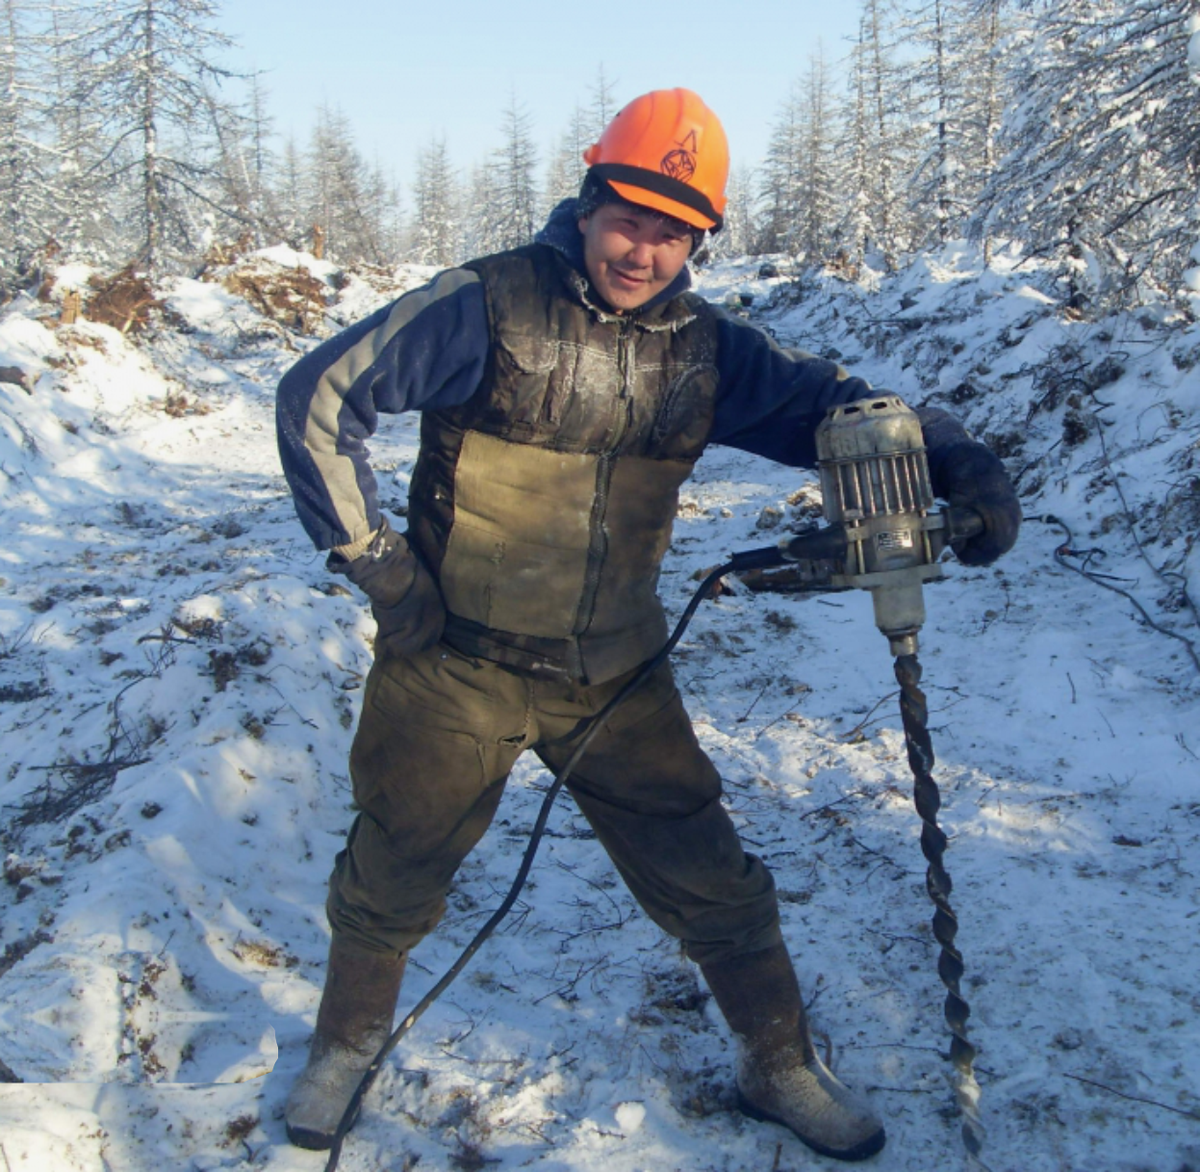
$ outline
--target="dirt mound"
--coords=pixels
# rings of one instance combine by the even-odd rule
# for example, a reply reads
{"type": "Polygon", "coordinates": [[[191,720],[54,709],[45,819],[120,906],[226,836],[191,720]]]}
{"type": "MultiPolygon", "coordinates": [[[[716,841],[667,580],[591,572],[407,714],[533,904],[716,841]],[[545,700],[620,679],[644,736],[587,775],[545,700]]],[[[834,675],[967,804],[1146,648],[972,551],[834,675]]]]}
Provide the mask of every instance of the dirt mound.
{"type": "Polygon", "coordinates": [[[229,291],[243,298],[264,316],[292,331],[308,334],[325,316],[330,290],[327,284],[302,267],[283,267],[262,256],[253,256],[208,278],[218,280],[229,291]]]}
{"type": "Polygon", "coordinates": [[[108,277],[93,275],[87,283],[92,292],[83,307],[83,316],[88,320],[110,326],[125,334],[139,332],[149,324],[152,313],[163,310],[165,304],[154,296],[148,278],[131,265],[108,277]]]}

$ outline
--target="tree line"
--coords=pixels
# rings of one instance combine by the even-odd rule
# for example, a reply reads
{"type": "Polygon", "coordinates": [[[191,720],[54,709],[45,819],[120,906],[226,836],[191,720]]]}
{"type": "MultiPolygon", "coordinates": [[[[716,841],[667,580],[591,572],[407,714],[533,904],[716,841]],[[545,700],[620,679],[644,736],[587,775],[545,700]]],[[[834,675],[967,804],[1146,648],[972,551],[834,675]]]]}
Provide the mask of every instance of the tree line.
{"type": "MultiPolygon", "coordinates": [[[[801,265],[893,267],[906,257],[966,237],[989,251],[1013,244],[1053,265],[1069,303],[1082,313],[1181,292],[1185,271],[1200,259],[1200,25],[1192,0],[860,0],[857,32],[836,60],[816,50],[774,114],[767,157],[731,175],[726,227],[708,246],[715,257],[785,253],[801,265]]],[[[0,57],[0,295],[29,286],[52,253],[111,267],[131,264],[152,275],[195,267],[215,246],[236,240],[312,247],[316,231],[329,255],[343,264],[413,262],[441,265],[530,241],[550,208],[579,189],[584,151],[619,107],[614,81],[601,70],[549,149],[538,149],[529,112],[514,91],[497,112],[497,148],[465,171],[455,165],[444,137],[423,147],[403,185],[361,154],[347,118],[335,107],[320,108],[307,144],[275,135],[262,82],[222,64],[233,44],[219,28],[216,0],[1,0],[0,57]]]]}

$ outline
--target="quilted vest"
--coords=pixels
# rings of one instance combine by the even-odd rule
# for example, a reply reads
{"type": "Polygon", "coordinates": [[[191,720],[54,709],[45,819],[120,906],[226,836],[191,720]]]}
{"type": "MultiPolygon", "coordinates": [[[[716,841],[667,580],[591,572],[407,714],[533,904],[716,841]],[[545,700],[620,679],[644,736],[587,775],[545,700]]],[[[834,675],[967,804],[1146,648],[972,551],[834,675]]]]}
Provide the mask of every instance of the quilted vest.
{"type": "Polygon", "coordinates": [[[459,650],[530,672],[596,683],[615,677],[651,656],[666,639],[666,621],[655,590],[683,483],[704,447],[713,422],[717,384],[715,317],[703,299],[686,293],[642,314],[616,315],[591,302],[585,279],[553,248],[535,245],[469,263],[483,283],[491,333],[489,365],[478,393],[464,406],[423,413],[420,454],[408,493],[410,537],[437,575],[449,614],[446,640],[459,650]]]}

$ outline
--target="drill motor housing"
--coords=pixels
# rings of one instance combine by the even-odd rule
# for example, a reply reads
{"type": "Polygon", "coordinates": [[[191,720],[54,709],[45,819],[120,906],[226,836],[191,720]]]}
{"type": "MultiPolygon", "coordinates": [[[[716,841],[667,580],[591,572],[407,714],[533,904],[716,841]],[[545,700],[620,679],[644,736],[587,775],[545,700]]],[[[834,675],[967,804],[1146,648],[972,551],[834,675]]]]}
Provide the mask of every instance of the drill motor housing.
{"type": "Polygon", "coordinates": [[[833,574],[832,586],[868,589],[872,594],[876,625],[888,637],[893,655],[916,653],[917,634],[925,620],[923,585],[944,575],[939,563],[945,519],[933,513],[934,499],[924,441],[918,417],[896,395],[884,394],[831,408],[815,432],[825,520],[840,528],[846,543],[841,572],[833,574]]]}
{"type": "Polygon", "coordinates": [[[923,435],[917,415],[895,395],[883,394],[831,408],[815,433],[826,526],[815,527],[772,546],[734,554],[727,568],[739,572],[790,566],[799,571],[803,590],[867,589],[872,594],[876,625],[888,638],[893,656],[916,655],[917,635],[925,619],[923,584],[944,577],[940,559],[947,546],[983,532],[982,518],[971,508],[948,508],[936,511],[923,435]]]}

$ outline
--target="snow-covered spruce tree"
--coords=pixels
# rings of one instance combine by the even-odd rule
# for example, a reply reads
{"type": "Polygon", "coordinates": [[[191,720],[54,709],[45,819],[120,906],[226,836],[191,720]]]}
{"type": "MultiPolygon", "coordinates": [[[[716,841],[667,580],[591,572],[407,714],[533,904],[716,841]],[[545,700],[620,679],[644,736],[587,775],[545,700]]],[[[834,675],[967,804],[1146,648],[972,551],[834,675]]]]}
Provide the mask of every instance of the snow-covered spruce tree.
{"type": "Polygon", "coordinates": [[[543,212],[548,213],[564,199],[573,197],[578,194],[587,167],[582,154],[595,140],[590,131],[591,121],[583,107],[577,104],[567,127],[560,137],[548,163],[543,194],[543,212]]]}
{"type": "Polygon", "coordinates": [[[1022,239],[1031,253],[1057,261],[1070,303],[1082,313],[1097,312],[1159,292],[1175,293],[1200,229],[1196,192],[1200,183],[1200,121],[1197,85],[1189,73],[1189,49],[1197,15],[1195,0],[1050,0],[1038,9],[1019,58],[1013,88],[1018,97],[1005,119],[1000,141],[1005,153],[985,194],[974,231],[1022,239]]]}
{"type": "Polygon", "coordinates": [[[538,218],[539,206],[535,178],[536,154],[530,131],[531,117],[513,92],[503,115],[504,144],[494,152],[491,161],[489,217],[497,246],[502,249],[522,246],[531,242],[539,227],[538,218]]]}
{"type": "Polygon", "coordinates": [[[722,231],[710,237],[706,246],[709,256],[717,260],[734,258],[755,254],[756,229],[754,219],[754,177],[748,168],[740,167],[731,171],[727,188],[727,203],[722,231]]]}
{"type": "Polygon", "coordinates": [[[461,240],[460,221],[460,202],[457,184],[444,137],[432,140],[418,155],[415,181],[412,188],[413,212],[409,228],[407,255],[415,263],[446,267],[460,259],[461,240]]]}
{"type": "Polygon", "coordinates": [[[360,262],[385,265],[396,258],[396,243],[389,239],[389,218],[396,216],[395,191],[378,172],[367,168],[357,148],[349,122],[342,111],[323,105],[318,111],[307,159],[308,222],[312,230],[323,234],[327,255],[345,264],[360,262]]]}
{"type": "Polygon", "coordinates": [[[832,99],[829,87],[829,73],[822,48],[818,45],[817,51],[810,59],[809,68],[802,85],[800,117],[800,182],[801,216],[799,227],[800,252],[808,265],[821,264],[831,254],[839,208],[838,194],[840,171],[835,145],[837,137],[832,99]]]}
{"type": "Polygon", "coordinates": [[[911,79],[896,62],[891,10],[885,7],[885,0],[862,0],[859,29],[851,54],[847,109],[842,120],[846,131],[839,152],[849,165],[843,188],[845,210],[838,232],[848,259],[857,260],[869,251],[890,267],[911,244],[912,225],[906,209],[904,195],[905,176],[914,168],[912,95],[911,79]]]}
{"type": "Polygon", "coordinates": [[[0,301],[6,300],[19,288],[37,278],[39,256],[43,258],[59,225],[57,180],[58,160],[42,129],[47,121],[50,97],[43,85],[42,53],[47,43],[25,22],[32,14],[15,0],[4,0],[0,12],[0,220],[0,301]]]}
{"type": "Polygon", "coordinates": [[[303,152],[292,135],[284,140],[275,181],[272,187],[270,199],[275,212],[276,234],[294,248],[300,250],[310,246],[312,224],[308,214],[311,202],[308,190],[309,186],[303,152]]]}
{"type": "Polygon", "coordinates": [[[120,186],[129,198],[133,231],[128,244],[138,264],[153,274],[167,262],[192,255],[200,244],[197,205],[222,213],[214,168],[197,148],[206,135],[206,90],[235,75],[220,64],[219,55],[233,43],[214,26],[219,8],[214,0],[95,0],[85,12],[87,24],[80,41],[86,55],[86,69],[80,79],[80,98],[102,113],[109,151],[105,168],[109,182],[120,186]]]}
{"type": "Polygon", "coordinates": [[[758,253],[796,252],[799,246],[800,225],[803,213],[801,167],[803,128],[801,112],[803,105],[799,84],[794,82],[780,108],[772,127],[765,160],[760,172],[760,184],[757,202],[754,251],[758,253]]]}

